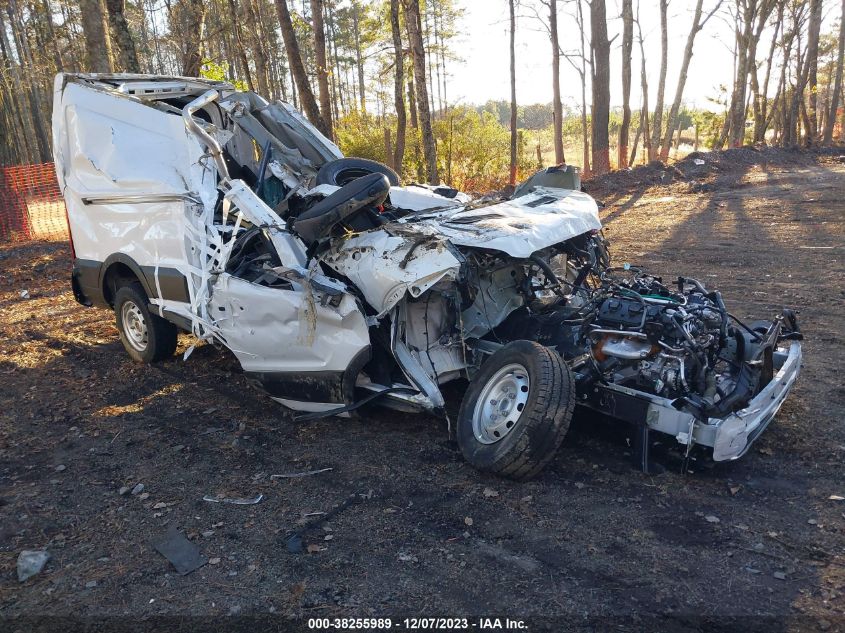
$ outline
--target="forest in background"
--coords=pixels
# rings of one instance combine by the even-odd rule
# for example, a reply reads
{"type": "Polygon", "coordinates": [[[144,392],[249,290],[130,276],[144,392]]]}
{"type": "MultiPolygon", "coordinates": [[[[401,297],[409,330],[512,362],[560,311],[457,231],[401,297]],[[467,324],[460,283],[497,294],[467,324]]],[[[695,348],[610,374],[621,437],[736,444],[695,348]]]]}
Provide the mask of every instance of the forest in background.
{"type": "Polygon", "coordinates": [[[443,182],[468,191],[482,191],[511,184],[537,168],[564,162],[581,165],[584,173],[598,174],[699,149],[717,149],[750,143],[789,146],[829,144],[840,139],[845,121],[842,86],[845,0],[660,0],[660,58],[646,59],[639,0],[485,0],[503,4],[509,11],[510,78],[506,72],[490,81],[511,82],[511,100],[475,105],[450,103],[448,76],[461,59],[455,42],[471,35],[460,0],[49,0],[0,0],[0,133],[4,134],[0,162],[6,165],[51,161],[50,115],[53,77],[58,71],[151,73],[224,79],[269,98],[290,101],[348,155],[375,159],[393,166],[407,180],[443,182]],[[696,44],[715,18],[734,24],[733,69],[725,69],[725,85],[708,109],[688,109],[684,104],[684,90],[696,44]],[[531,23],[548,36],[549,76],[535,79],[551,83],[553,98],[549,104],[520,104],[516,92],[515,32],[531,23]],[[563,107],[560,77],[563,63],[576,71],[581,82],[567,90],[579,107],[563,107]],[[670,5],[684,9],[688,19],[684,32],[670,32],[667,17],[670,5]],[[558,23],[575,19],[582,41],[560,44],[558,23]],[[621,94],[610,94],[611,57],[621,69],[621,94]],[[669,56],[682,60],[677,77],[666,76],[669,56]],[[823,33],[823,16],[835,26],[823,33]],[[643,107],[632,110],[632,93],[643,107]],[[656,103],[647,103],[656,83],[656,103]],[[609,32],[609,23],[620,25],[619,32],[609,32]]]}

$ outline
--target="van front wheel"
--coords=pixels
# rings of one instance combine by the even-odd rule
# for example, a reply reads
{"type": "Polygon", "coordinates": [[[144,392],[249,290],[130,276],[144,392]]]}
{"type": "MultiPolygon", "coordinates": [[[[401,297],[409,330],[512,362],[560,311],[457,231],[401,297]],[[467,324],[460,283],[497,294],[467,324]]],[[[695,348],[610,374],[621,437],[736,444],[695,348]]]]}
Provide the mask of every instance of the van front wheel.
{"type": "Polygon", "coordinates": [[[120,288],[115,295],[114,307],[116,316],[116,324],[120,334],[120,339],[130,357],[135,361],[147,363],[158,361],[173,355],[177,342],[177,327],[162,317],[151,313],[145,292],[138,282],[133,282],[120,288]]]}
{"type": "Polygon", "coordinates": [[[518,480],[526,480],[536,475],[554,456],[568,429],[575,403],[575,382],[568,367],[558,353],[533,341],[517,340],[502,347],[485,361],[470,382],[463,398],[457,422],[457,441],[466,460],[478,469],[518,480]]]}

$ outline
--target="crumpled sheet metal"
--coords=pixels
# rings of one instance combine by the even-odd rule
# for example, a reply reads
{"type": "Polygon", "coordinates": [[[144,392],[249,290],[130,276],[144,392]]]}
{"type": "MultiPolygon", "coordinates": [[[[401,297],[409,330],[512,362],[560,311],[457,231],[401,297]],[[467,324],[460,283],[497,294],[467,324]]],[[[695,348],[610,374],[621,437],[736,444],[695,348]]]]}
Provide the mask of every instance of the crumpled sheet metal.
{"type": "Polygon", "coordinates": [[[375,230],[353,236],[321,258],[327,265],[345,276],[362,291],[366,300],[381,316],[389,311],[408,293],[413,297],[418,297],[446,276],[456,277],[461,263],[442,241],[421,239],[419,243],[401,236],[393,235],[384,230],[375,230]]]}
{"type": "Polygon", "coordinates": [[[537,251],[565,241],[587,232],[601,229],[597,204],[591,197],[579,191],[544,188],[537,188],[534,192],[516,199],[474,209],[442,212],[415,218],[408,222],[408,229],[446,238],[454,245],[497,250],[519,258],[526,258],[537,251]]]}

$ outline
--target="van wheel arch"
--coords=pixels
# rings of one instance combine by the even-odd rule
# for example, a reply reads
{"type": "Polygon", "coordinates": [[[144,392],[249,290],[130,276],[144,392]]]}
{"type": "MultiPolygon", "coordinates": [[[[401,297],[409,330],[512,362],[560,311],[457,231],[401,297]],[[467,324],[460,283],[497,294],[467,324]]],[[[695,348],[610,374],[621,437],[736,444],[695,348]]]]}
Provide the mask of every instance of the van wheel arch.
{"type": "Polygon", "coordinates": [[[100,285],[104,299],[109,306],[113,307],[116,293],[120,288],[133,282],[139,283],[148,297],[155,296],[149,287],[139,265],[130,257],[121,253],[110,255],[103,264],[100,285]]]}

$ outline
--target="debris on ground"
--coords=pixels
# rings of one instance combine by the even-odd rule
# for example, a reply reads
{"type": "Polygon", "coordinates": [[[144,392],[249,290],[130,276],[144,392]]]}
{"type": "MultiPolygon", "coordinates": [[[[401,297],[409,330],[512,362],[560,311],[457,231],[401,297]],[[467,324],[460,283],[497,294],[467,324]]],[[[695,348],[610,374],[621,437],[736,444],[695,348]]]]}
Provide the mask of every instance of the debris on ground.
{"type": "Polygon", "coordinates": [[[295,478],[299,478],[319,474],[325,472],[331,471],[334,469],[331,467],[324,468],[315,470],[292,473],[280,474],[275,474],[270,476],[270,479],[295,478]]]}
{"type": "Polygon", "coordinates": [[[210,562],[201,553],[198,547],[189,541],[175,525],[171,525],[167,532],[152,543],[153,547],[172,564],[180,575],[186,575],[210,562]]]}
{"type": "Polygon", "coordinates": [[[303,545],[301,536],[297,532],[288,537],[285,542],[288,553],[296,554],[301,553],[303,549],[303,545]]]}
{"type": "Polygon", "coordinates": [[[41,572],[46,564],[50,559],[50,554],[44,550],[24,550],[20,552],[17,561],[17,575],[19,582],[23,582],[41,572]]]}
{"type": "Polygon", "coordinates": [[[264,494],[259,494],[253,498],[231,498],[207,495],[203,497],[203,500],[207,502],[218,503],[222,503],[236,505],[254,505],[259,503],[264,498],[264,494]]]}

